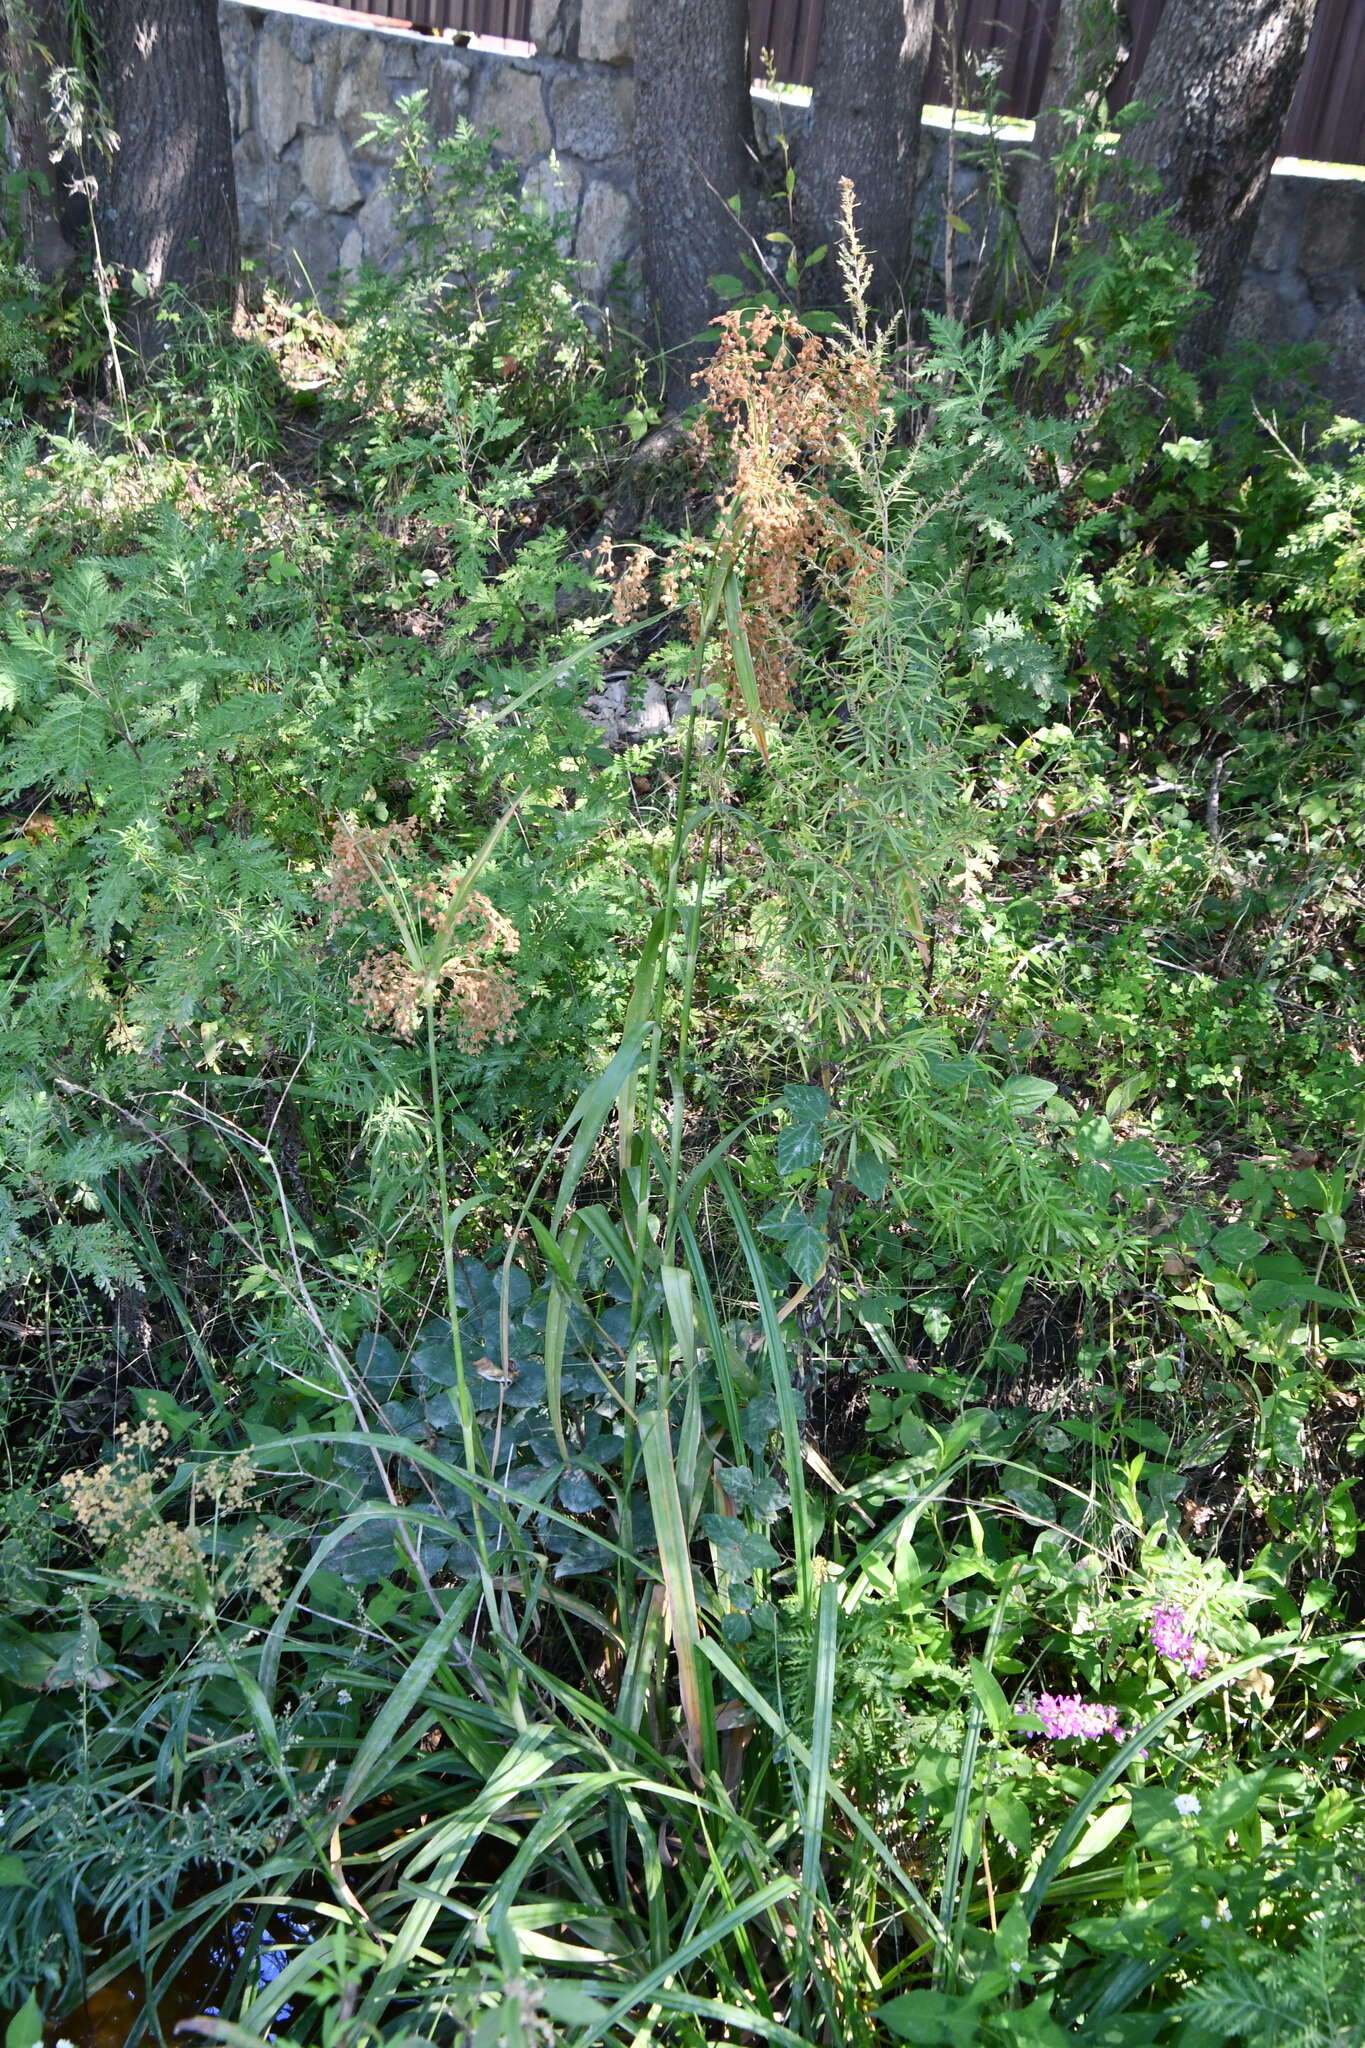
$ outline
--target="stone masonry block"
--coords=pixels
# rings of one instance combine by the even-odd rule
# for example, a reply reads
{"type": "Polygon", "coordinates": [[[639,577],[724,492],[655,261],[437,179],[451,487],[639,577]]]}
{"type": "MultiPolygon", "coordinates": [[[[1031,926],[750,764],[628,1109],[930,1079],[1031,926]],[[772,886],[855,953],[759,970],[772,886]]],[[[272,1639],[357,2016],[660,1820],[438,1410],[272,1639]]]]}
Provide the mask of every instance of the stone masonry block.
{"type": "Polygon", "coordinates": [[[632,0],[582,0],[578,47],[579,59],[615,64],[629,62],[633,54],[632,0]]]}
{"type": "Polygon", "coordinates": [[[556,77],[550,86],[549,98],[555,146],[566,153],[593,163],[622,154],[631,147],[634,107],[633,78],[597,75],[556,77]]]}
{"type": "Polygon", "coordinates": [[[304,186],[319,208],[326,212],[349,213],[361,203],[362,193],[353,173],[343,139],[333,131],[305,136],[302,148],[302,174],[304,186]]]}
{"type": "Polygon", "coordinates": [[[303,126],[312,126],[315,118],[313,67],[293,56],[284,38],[267,30],[261,37],[256,68],[256,124],[268,151],[278,156],[303,126]]]}
{"type": "Polygon", "coordinates": [[[484,70],[474,113],[475,124],[485,133],[496,134],[496,146],[501,154],[526,162],[545,152],[553,142],[544,104],[542,82],[539,73],[503,63],[484,70]]]}

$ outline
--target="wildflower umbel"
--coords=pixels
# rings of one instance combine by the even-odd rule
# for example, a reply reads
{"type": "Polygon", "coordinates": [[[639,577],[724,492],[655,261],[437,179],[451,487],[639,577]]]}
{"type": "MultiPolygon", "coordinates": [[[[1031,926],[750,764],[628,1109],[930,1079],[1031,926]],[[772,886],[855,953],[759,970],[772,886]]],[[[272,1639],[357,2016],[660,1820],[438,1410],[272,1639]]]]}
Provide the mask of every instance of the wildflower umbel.
{"type": "Polygon", "coordinates": [[[1101,1703],[1084,1701],[1079,1694],[1065,1695],[1042,1694],[1031,1707],[1021,1704],[1015,1708],[1018,1713],[1035,1712],[1043,1722],[1043,1735],[1050,1740],[1093,1740],[1109,1737],[1120,1743],[1125,1740],[1127,1731],[1119,1722],[1119,1709],[1101,1703]]]}
{"type": "Polygon", "coordinates": [[[516,1011],[515,985],[501,959],[519,951],[519,934],[482,893],[468,891],[461,871],[452,868],[418,881],[401,880],[397,864],[414,852],[416,828],[412,820],[396,826],[357,829],[340,822],[334,831],[329,868],[315,893],[330,908],[329,930],[379,899],[389,904],[388,883],[414,916],[403,948],[377,948],[361,961],[352,978],[351,995],[371,1026],[408,1040],[417,1037],[427,1011],[454,1012],[465,1048],[473,1053],[509,1034],[516,1011]]]}
{"type": "Polygon", "coordinates": [[[1208,1653],[1198,1646],[1187,1626],[1183,1610],[1173,1605],[1160,1605],[1153,1612],[1150,1630],[1152,1644],[1159,1653],[1194,1679],[1202,1678],[1207,1668],[1208,1653]]]}
{"type": "Polygon", "coordinates": [[[160,1495],[172,1476],[175,1461],[165,1454],[170,1435],[163,1423],[150,1417],[136,1426],[117,1429],[112,1453],[99,1466],[65,1475],[58,1483],[73,1521],[101,1555],[102,1568],[121,1592],[136,1600],[198,1610],[218,1607],[233,1594],[245,1594],[278,1608],[284,1596],[285,1540],[256,1526],[220,1555],[213,1533],[219,1518],[244,1509],[256,1478],[249,1453],[207,1461],[191,1478],[187,1524],[166,1517],[160,1495]]]}
{"type": "MultiPolygon", "coordinates": [[[[810,574],[847,602],[878,560],[874,547],[853,534],[830,487],[831,476],[845,462],[849,446],[872,434],[882,400],[882,377],[875,363],[857,346],[842,347],[809,331],[794,317],[762,309],[746,316],[734,310],[720,317],[718,347],[696,380],[706,386],[706,406],[693,440],[701,456],[720,443],[729,455],[730,480],[720,499],[721,525],[729,527],[741,552],[745,627],[763,711],[781,712],[793,689],[797,647],[794,631],[810,574]]],[[[689,552],[682,549],[665,581],[665,599],[677,603],[689,552]]],[[[722,680],[736,704],[735,674],[722,647],[722,680]]],[[[696,631],[701,613],[694,604],[691,623],[696,631]]]]}

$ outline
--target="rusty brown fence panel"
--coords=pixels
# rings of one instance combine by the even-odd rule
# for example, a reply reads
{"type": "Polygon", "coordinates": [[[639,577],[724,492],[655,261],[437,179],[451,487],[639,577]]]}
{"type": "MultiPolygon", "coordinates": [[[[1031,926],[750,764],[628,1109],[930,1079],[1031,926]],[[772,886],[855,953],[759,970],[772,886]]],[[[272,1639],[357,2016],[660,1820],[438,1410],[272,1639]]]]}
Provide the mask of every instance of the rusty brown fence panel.
{"type": "MultiPolygon", "coordinates": [[[[1365,163],[1365,0],[1320,0],[1306,63],[1281,146],[1284,154],[1350,163],[1365,163]]],[[[1041,106],[1058,0],[957,0],[955,11],[966,80],[988,64],[1003,112],[1031,118],[1041,106]]],[[[751,27],[754,50],[770,50],[777,78],[792,83],[811,85],[817,61],[821,0],[751,0],[751,27]]],[[[1115,96],[1121,100],[1131,90],[1162,11],[1164,0],[1129,0],[1132,54],[1115,96]]],[[[938,0],[938,25],[928,87],[930,101],[942,104],[949,99],[944,0],[938,0]]]]}
{"type": "Polygon", "coordinates": [[[325,0],[329,7],[424,29],[451,30],[477,35],[524,41],[528,39],[531,0],[325,0]]]}
{"type": "MultiPolygon", "coordinates": [[[[1281,145],[1284,154],[1365,164],[1365,0],[1320,0],[1307,60],[1281,145]]],[[[985,81],[993,87],[1003,112],[1032,117],[1041,104],[1059,0],[955,0],[961,95],[970,103],[985,81]]],[[[822,0],[751,0],[750,17],[756,76],[762,77],[770,65],[778,81],[810,85],[816,72],[822,0]]],[[[431,28],[525,41],[529,33],[530,0],[329,0],[350,11],[431,28]]],[[[1116,97],[1121,102],[1131,90],[1163,9],[1164,0],[1129,0],[1132,55],[1119,81],[1116,97]]],[[[945,17],[949,0],[937,0],[938,24],[927,91],[931,102],[944,104],[951,96],[945,17]]]]}

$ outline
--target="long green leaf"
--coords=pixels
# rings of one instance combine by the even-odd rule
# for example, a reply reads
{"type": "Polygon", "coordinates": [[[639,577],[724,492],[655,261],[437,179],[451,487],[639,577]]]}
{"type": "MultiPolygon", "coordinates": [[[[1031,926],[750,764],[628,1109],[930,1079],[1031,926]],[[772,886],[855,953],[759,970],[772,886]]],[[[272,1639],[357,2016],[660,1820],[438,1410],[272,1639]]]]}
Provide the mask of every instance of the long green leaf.
{"type": "MultiPolygon", "coordinates": [[[[829,1796],[839,1607],[837,1587],[831,1579],[823,1581],[818,1599],[813,1685],[813,1722],[803,1821],[801,1884],[797,1913],[802,1967],[811,1968],[811,1948],[817,1897],[827,1897],[822,1868],[825,1819],[829,1796]]],[[[792,2001],[792,2022],[800,2027],[804,2008],[804,1986],[797,1982],[792,2001]]]]}
{"type": "Polygon", "coordinates": [[[796,1879],[785,1877],[769,1884],[751,1898],[737,1905],[715,1922],[700,1931],[629,1989],[603,2017],[574,2038],[571,2048],[591,2048],[635,2006],[650,1999],[693,1961],[715,1947],[736,1929],[790,1897],[796,1888],[796,1879]]]}
{"type": "Polygon", "coordinates": [[[799,1597],[805,1614],[812,1611],[813,1557],[800,1425],[788,1363],[786,1345],[758,1244],[743,1204],[725,1165],[717,1164],[714,1178],[725,1202],[749,1270],[764,1335],[771,1379],[777,1404],[790,1504],[793,1548],[799,1597]]]}
{"type": "Polygon", "coordinates": [[[703,1785],[706,1771],[718,1768],[709,1680],[704,1685],[697,1661],[700,1628],[686,1527],[681,1504],[666,1411],[656,1409],[640,1419],[641,1446],[664,1585],[668,1620],[678,1673],[687,1755],[695,1783],[703,1785]]]}

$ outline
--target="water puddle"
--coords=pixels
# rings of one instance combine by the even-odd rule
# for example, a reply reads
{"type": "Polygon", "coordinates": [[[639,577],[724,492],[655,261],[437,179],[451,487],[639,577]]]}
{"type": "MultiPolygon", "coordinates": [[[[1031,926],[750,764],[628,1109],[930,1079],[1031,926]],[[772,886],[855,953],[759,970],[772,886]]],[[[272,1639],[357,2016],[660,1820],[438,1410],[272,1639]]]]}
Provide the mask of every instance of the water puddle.
{"type": "MultiPolygon", "coordinates": [[[[317,1937],[318,1925],[303,1914],[275,1911],[262,1928],[256,1916],[246,1915],[220,1925],[183,1965],[157,2006],[154,2024],[146,2016],[149,1982],[135,1966],[119,1973],[46,2029],[47,2048],[63,2043],[72,2048],[124,2048],[136,2029],[141,2040],[154,2041],[159,2034],[169,2042],[178,2023],[201,2015],[215,2015],[244,1958],[251,1956],[250,1982],[263,1989],[276,1979],[299,1948],[317,1937]]],[[[271,2028],[285,2024],[290,2014],[286,2005],[277,2016],[271,2028]]]]}

